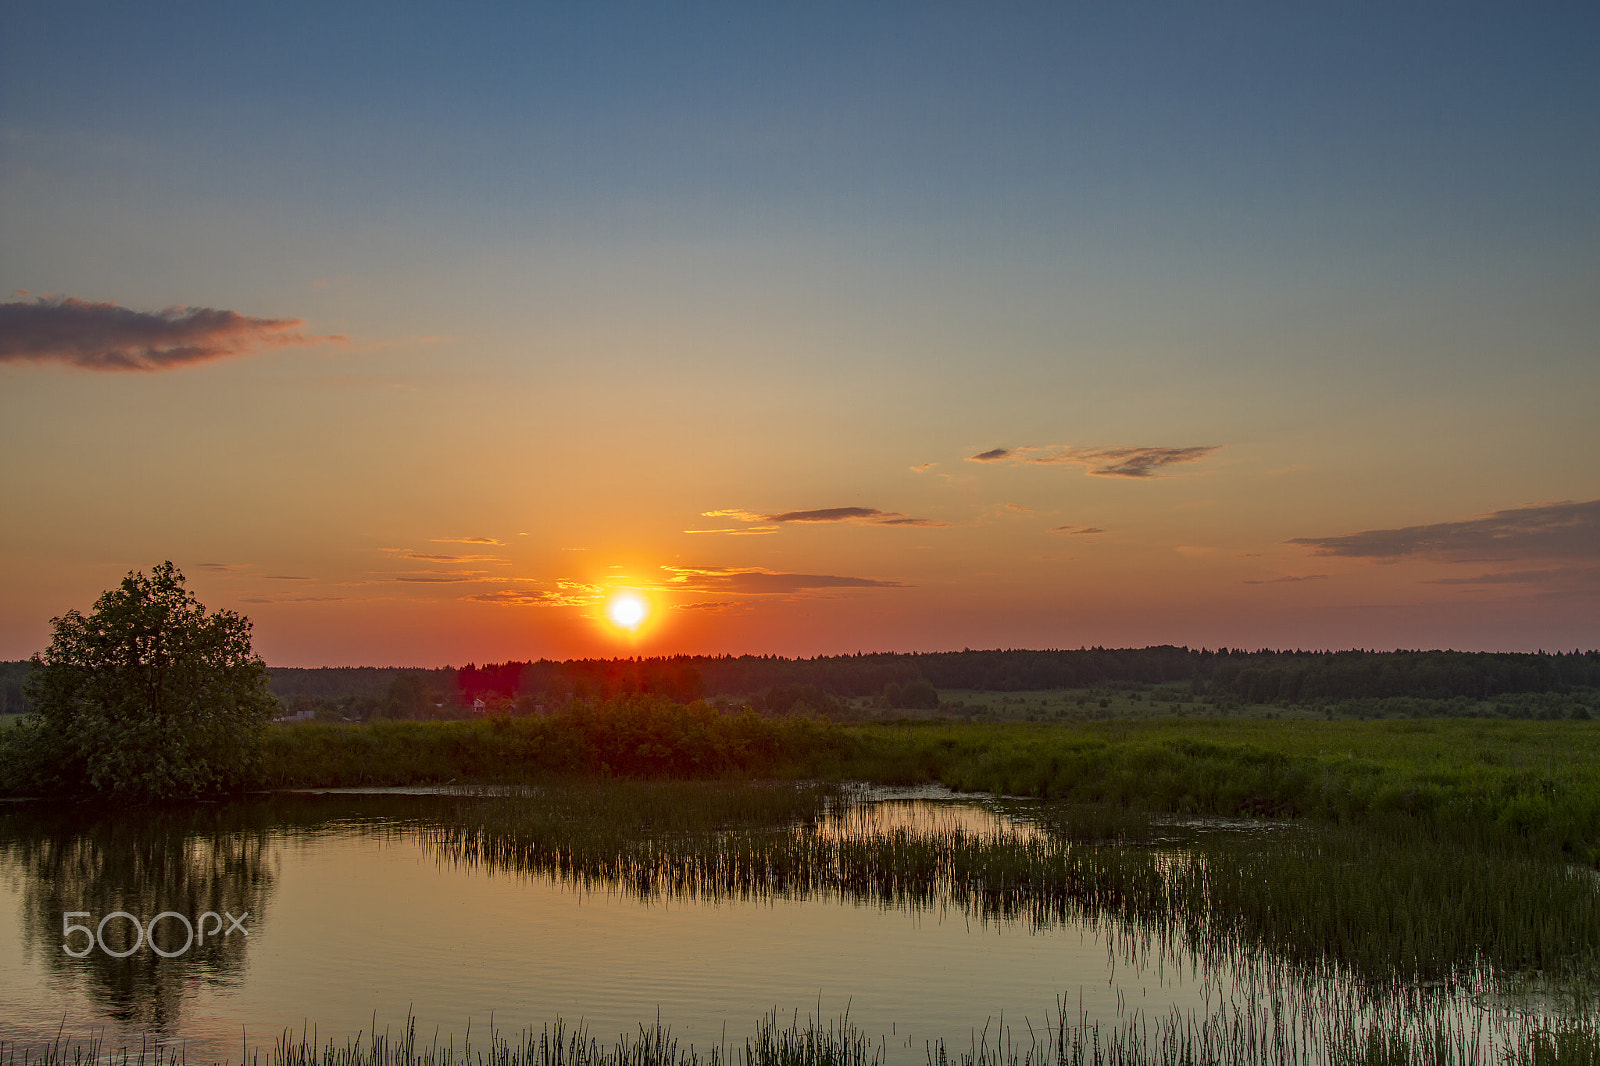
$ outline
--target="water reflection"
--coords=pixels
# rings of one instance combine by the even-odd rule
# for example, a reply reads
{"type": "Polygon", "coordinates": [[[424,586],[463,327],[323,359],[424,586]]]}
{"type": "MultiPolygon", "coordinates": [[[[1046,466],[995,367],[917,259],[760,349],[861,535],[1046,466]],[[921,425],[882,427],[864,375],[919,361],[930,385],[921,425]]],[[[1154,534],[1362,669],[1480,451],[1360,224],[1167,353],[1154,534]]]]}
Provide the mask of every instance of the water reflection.
{"type": "MultiPolygon", "coordinates": [[[[34,805],[0,807],[0,873],[9,878],[26,960],[12,994],[0,988],[0,1016],[29,1009],[27,1036],[61,1014],[48,989],[72,990],[128,1035],[208,1032],[236,1042],[241,1027],[304,1021],[359,1028],[377,1011],[426,1011],[449,1031],[471,1011],[514,1010],[517,1018],[594,1017],[598,1004],[628,1026],[661,1010],[715,1030],[731,1004],[760,1011],[807,1001],[818,992],[873,997],[885,1027],[938,1024],[1071,988],[1097,984],[1117,1012],[1137,992],[1141,1010],[1209,1008],[1208,990],[1285,977],[1330,1017],[1372,1005],[1367,989],[1388,990],[1383,1009],[1430,1000],[1459,1011],[1466,1000],[1394,962],[1394,908],[1371,906],[1372,924],[1318,919],[1333,895],[1382,878],[1372,859],[1332,878],[1362,855],[1336,838],[1275,829],[1271,837],[1158,827],[1123,814],[1024,804],[856,803],[838,790],[608,783],[507,794],[279,796],[180,810],[101,812],[34,805]],[[89,911],[88,925],[114,912],[248,915],[249,936],[212,937],[171,959],[143,948],[120,960],[99,951],[77,960],[62,951],[62,914],[89,911]]],[[[1481,941],[1453,912],[1422,909],[1400,916],[1416,928],[1466,930],[1437,951],[1447,977],[1472,974],[1481,941]]],[[[1564,922],[1583,907],[1526,907],[1564,922]]],[[[169,923],[160,944],[182,942],[182,928],[169,923]]],[[[1509,922],[1499,918],[1494,936],[1507,942],[1509,922]]]]}
{"type": "MultiPolygon", "coordinates": [[[[185,810],[97,812],[29,806],[0,814],[0,856],[21,879],[21,928],[26,956],[46,968],[55,981],[79,987],[101,1005],[107,1017],[159,1030],[168,1028],[179,1018],[187,991],[198,983],[229,987],[242,981],[251,944],[247,934],[266,920],[276,867],[269,825],[246,808],[211,806],[185,810]],[[146,924],[160,912],[174,912],[195,922],[209,912],[203,942],[188,943],[181,921],[165,918],[155,932],[155,946],[174,956],[164,957],[146,943],[119,959],[111,954],[135,946],[132,922],[119,917],[100,928],[105,942],[78,959],[62,949],[65,914],[88,915],[68,920],[95,930],[105,916],[121,911],[146,924]]],[[[76,953],[84,950],[89,937],[78,931],[66,942],[76,953]]]]}

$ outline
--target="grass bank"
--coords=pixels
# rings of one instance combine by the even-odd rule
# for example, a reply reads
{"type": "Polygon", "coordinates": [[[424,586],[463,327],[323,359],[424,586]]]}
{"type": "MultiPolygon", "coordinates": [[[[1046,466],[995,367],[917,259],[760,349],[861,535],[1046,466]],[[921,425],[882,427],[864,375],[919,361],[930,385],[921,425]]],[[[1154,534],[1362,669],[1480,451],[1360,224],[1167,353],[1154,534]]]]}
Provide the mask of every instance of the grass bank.
{"type": "Polygon", "coordinates": [[[539,718],[352,726],[299,725],[271,730],[261,782],[270,788],[536,781],[559,775],[699,779],[731,776],[849,778],[884,784],[942,783],[956,789],[1063,799],[1181,815],[1301,817],[1347,823],[1397,817],[1523,842],[1591,864],[1600,859],[1600,722],[1443,719],[1362,722],[1180,718],[1094,723],[906,723],[844,726],[806,719],[767,719],[651,700],[622,700],[539,718]]]}
{"type": "Polygon", "coordinates": [[[869,780],[889,782],[938,781],[954,788],[1111,804],[1186,815],[1308,817],[1345,823],[1398,815],[1527,841],[1593,863],[1600,847],[1600,723],[1454,719],[1332,722],[1184,718],[1061,726],[1033,724],[909,725],[855,729],[864,753],[854,770],[869,780]]]}
{"type": "Polygon", "coordinates": [[[578,704],[554,716],[441,722],[387,722],[364,725],[308,724],[270,728],[259,782],[270,788],[461,783],[522,783],[556,776],[589,775],[642,779],[702,779],[729,776],[825,776],[824,769],[855,762],[861,740],[847,730],[807,719],[766,720],[752,714],[728,715],[703,704],[678,705],[661,699],[621,699],[597,706],[578,704]]]}

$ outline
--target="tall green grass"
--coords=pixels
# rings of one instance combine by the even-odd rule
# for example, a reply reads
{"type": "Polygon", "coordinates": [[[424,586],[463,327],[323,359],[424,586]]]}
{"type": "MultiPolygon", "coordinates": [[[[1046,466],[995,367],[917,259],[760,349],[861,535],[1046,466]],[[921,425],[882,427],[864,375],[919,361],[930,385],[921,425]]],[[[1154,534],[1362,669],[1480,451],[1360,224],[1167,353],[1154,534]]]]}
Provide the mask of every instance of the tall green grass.
{"type": "Polygon", "coordinates": [[[576,704],[551,717],[485,719],[461,722],[391,722],[360,726],[306,725],[276,727],[269,732],[259,782],[268,788],[438,784],[452,782],[518,782],[573,774],[642,779],[697,779],[746,774],[808,776],[827,764],[840,762],[858,743],[848,732],[808,719],[770,720],[750,714],[724,715],[704,704],[680,705],[654,698],[617,699],[600,706],[576,704]]]}
{"type": "Polygon", "coordinates": [[[1400,815],[1434,826],[1471,827],[1471,833],[1497,835],[1594,863],[1600,853],[1600,721],[1541,722],[1457,720],[1385,722],[1293,722],[1262,720],[1168,719],[1154,721],[1073,725],[914,725],[858,729],[866,752],[854,768],[869,780],[886,781],[936,780],[955,788],[1113,804],[1181,814],[1299,816],[1331,821],[1358,821],[1400,815]]]}
{"type": "Polygon", "coordinates": [[[261,783],[270,788],[531,781],[572,774],[604,778],[826,777],[890,784],[942,783],[957,789],[1041,797],[1183,815],[1298,817],[1355,824],[1401,816],[1440,831],[1517,842],[1582,862],[1600,865],[1600,722],[1453,720],[1359,722],[1181,719],[1067,725],[914,723],[849,727],[802,719],[771,720],[646,699],[576,706],[554,717],[470,722],[280,727],[269,734],[261,783]]]}

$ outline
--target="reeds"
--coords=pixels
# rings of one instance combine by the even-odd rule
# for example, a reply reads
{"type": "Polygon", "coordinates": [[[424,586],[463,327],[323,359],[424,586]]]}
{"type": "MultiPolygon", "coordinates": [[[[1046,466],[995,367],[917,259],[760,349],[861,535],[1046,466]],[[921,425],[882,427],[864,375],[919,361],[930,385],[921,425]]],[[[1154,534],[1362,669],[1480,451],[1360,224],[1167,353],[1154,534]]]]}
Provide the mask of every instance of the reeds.
{"type": "MultiPolygon", "coordinates": [[[[1209,1009],[1151,1017],[1136,1011],[1102,1021],[1091,1019],[1061,998],[1054,1022],[1024,1028],[999,1022],[974,1032],[965,1048],[934,1039],[922,1048],[927,1066],[1375,1066],[1422,1064],[1433,1066],[1589,1066],[1600,1061],[1600,1018],[1558,1020],[1512,1012],[1487,1010],[1438,997],[1420,1006],[1371,1008],[1329,989],[1310,995],[1248,985],[1209,1009]]],[[[492,1028],[486,1040],[419,1039],[413,1020],[398,1031],[357,1035],[341,1043],[309,1033],[283,1032],[269,1048],[243,1049],[239,1066],[883,1066],[889,1056],[886,1039],[865,1034],[846,1017],[829,1021],[793,1015],[786,1025],[775,1011],[760,1020],[750,1036],[705,1047],[681,1043],[660,1020],[607,1042],[559,1019],[511,1036],[492,1028]]],[[[184,1050],[168,1045],[110,1049],[98,1041],[76,1043],[60,1039],[37,1050],[0,1043],[0,1066],[188,1066],[184,1050]]]]}
{"type": "Polygon", "coordinates": [[[1274,816],[1349,823],[1400,815],[1440,829],[1494,836],[1600,866],[1600,721],[1435,720],[1358,722],[1175,719],[1059,725],[915,723],[847,727],[805,719],[773,720],[644,698],[576,706],[548,718],[279,728],[269,734],[261,782],[270,788],[543,781],[573,775],[605,780],[770,777],[850,779],[885,784],[942,783],[961,790],[1012,794],[1191,816],[1274,816]]]}
{"type": "Polygon", "coordinates": [[[681,815],[668,822],[657,816],[673,804],[643,802],[650,786],[608,808],[559,790],[459,801],[421,836],[443,861],[548,878],[584,891],[617,891],[642,898],[741,900],[825,896],[895,908],[956,908],[981,921],[1024,922],[1036,928],[1085,923],[1170,959],[1254,961],[1290,965],[1308,978],[1356,980],[1371,988],[1398,989],[1419,982],[1482,985],[1514,975],[1535,973],[1562,979],[1600,975],[1600,897],[1593,874],[1496,842],[1442,838],[1409,820],[1364,826],[1299,826],[1252,833],[1208,831],[1095,816],[1054,805],[1037,806],[1030,821],[978,831],[956,823],[878,827],[836,795],[815,794],[800,802],[819,814],[798,823],[775,823],[788,802],[765,798],[769,813],[734,824],[708,815],[740,792],[700,792],[708,807],[697,808],[691,786],[672,787],[681,815]],[[625,813],[638,804],[654,813],[640,820],[625,813]],[[1124,843],[1100,844],[1112,830],[1124,843]],[[574,816],[576,801],[590,816],[574,816]]]}

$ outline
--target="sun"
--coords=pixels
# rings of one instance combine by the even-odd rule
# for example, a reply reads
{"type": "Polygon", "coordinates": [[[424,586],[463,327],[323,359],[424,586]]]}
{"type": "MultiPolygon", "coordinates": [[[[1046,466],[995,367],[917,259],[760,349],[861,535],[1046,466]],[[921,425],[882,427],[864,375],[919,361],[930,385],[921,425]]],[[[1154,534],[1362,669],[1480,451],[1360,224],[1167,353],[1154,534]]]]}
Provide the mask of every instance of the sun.
{"type": "Polygon", "coordinates": [[[636,631],[650,615],[650,604],[641,596],[632,592],[620,592],[611,597],[606,604],[605,615],[615,625],[625,630],[636,631]]]}

